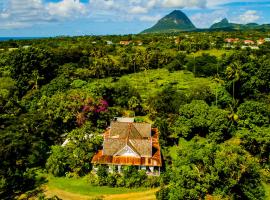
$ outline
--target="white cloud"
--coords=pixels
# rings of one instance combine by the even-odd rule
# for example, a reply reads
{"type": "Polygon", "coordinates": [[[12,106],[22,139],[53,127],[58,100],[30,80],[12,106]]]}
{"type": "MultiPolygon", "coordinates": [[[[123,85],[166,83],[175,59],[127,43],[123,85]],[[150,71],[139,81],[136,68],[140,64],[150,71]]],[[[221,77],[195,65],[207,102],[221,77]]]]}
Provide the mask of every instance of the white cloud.
{"type": "Polygon", "coordinates": [[[207,1],[208,0],[164,0],[162,3],[162,4],[164,7],[175,8],[193,7],[206,7],[207,1]]]}
{"type": "Polygon", "coordinates": [[[227,10],[218,10],[208,13],[199,13],[195,14],[192,16],[191,17],[192,22],[194,23],[196,27],[201,28],[209,28],[212,24],[217,22],[223,19],[228,17],[227,10]]]}
{"type": "MultiPolygon", "coordinates": [[[[156,13],[163,13],[168,10],[168,8],[172,9],[187,8],[201,8],[208,7],[215,8],[215,12],[203,14],[204,12],[193,15],[192,19],[198,27],[208,27],[215,20],[226,16],[217,5],[231,2],[236,0],[154,0],[90,0],[87,2],[83,3],[79,0],[59,0],[56,2],[49,2],[45,0],[0,0],[0,28],[7,28],[5,29],[26,27],[36,24],[48,23],[54,21],[72,20],[84,16],[89,18],[89,20],[102,21],[131,21],[135,19],[142,21],[154,22],[162,17],[156,13]]],[[[256,21],[260,18],[256,12],[252,11],[248,11],[240,15],[238,21],[247,23],[252,21],[256,21]]]]}
{"type": "Polygon", "coordinates": [[[145,7],[137,6],[133,7],[132,7],[129,12],[133,14],[138,14],[147,13],[148,11],[149,10],[145,7]]]}
{"type": "Polygon", "coordinates": [[[76,17],[86,13],[86,9],[85,5],[78,0],[62,0],[59,2],[57,2],[46,4],[41,0],[8,0],[8,3],[4,4],[2,11],[0,9],[0,28],[5,29],[10,29],[28,27],[38,23],[38,24],[51,22],[52,21],[57,21],[68,18],[72,19],[76,17]]]}
{"type": "Polygon", "coordinates": [[[52,16],[57,16],[65,18],[74,17],[81,15],[88,13],[87,12],[86,6],[78,0],[62,0],[62,1],[55,3],[50,3],[47,5],[48,13],[52,16]]]}
{"type": "Polygon", "coordinates": [[[247,11],[240,15],[235,21],[238,23],[242,23],[244,24],[258,21],[260,18],[259,13],[258,15],[257,11],[253,10],[247,10],[247,11]]]}
{"type": "Polygon", "coordinates": [[[151,16],[144,15],[139,18],[141,20],[139,21],[150,22],[156,22],[160,19],[161,19],[162,16],[161,15],[151,16]]]}
{"type": "Polygon", "coordinates": [[[41,0],[9,0],[0,14],[0,18],[1,22],[0,24],[0,28],[4,29],[19,28],[30,26],[33,20],[38,21],[48,21],[50,20],[50,16],[48,15],[44,9],[44,5],[43,5],[41,0]]]}

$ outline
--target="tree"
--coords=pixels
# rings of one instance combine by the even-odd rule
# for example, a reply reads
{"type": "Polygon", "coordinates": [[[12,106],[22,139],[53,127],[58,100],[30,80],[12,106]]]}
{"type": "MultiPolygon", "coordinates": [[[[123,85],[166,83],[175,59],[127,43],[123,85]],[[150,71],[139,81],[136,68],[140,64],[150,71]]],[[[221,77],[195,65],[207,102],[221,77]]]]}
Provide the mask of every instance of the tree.
{"type": "Polygon", "coordinates": [[[231,137],[230,129],[230,123],[228,117],[228,112],[223,110],[216,107],[211,107],[207,105],[204,101],[198,100],[194,100],[189,104],[183,105],[179,110],[179,117],[171,128],[174,138],[178,138],[183,137],[189,140],[190,139],[197,135],[208,138],[217,142],[221,142],[231,137]]]}
{"type": "Polygon", "coordinates": [[[260,102],[252,101],[246,101],[239,106],[237,110],[237,115],[238,113],[240,120],[239,118],[238,125],[239,127],[248,128],[252,128],[256,126],[260,127],[265,126],[269,126],[270,122],[270,108],[268,104],[260,102]]]}
{"type": "Polygon", "coordinates": [[[35,188],[35,178],[36,174],[34,168],[42,165],[45,159],[43,155],[47,153],[47,147],[46,143],[39,138],[24,131],[19,129],[15,125],[7,127],[4,131],[0,130],[0,190],[0,199],[14,199],[16,194],[35,188]]]}
{"type": "Polygon", "coordinates": [[[195,138],[189,142],[182,140],[180,140],[177,158],[173,162],[173,167],[171,173],[171,180],[169,186],[169,194],[168,192],[169,199],[204,199],[207,195],[216,196],[220,196],[224,198],[237,199],[264,199],[264,192],[260,177],[260,168],[255,159],[249,156],[241,147],[233,145],[228,142],[220,145],[214,143],[210,143],[200,138],[195,138]]]}
{"type": "Polygon", "coordinates": [[[68,133],[65,145],[61,146],[56,145],[52,147],[52,152],[46,163],[46,167],[49,172],[56,176],[62,176],[69,172],[75,175],[81,176],[86,174],[91,171],[92,167],[90,162],[94,154],[97,152],[101,145],[102,141],[102,137],[99,133],[93,126],[90,122],[86,122],[82,127],[75,129],[68,133]]]}
{"type": "Polygon", "coordinates": [[[56,69],[52,60],[51,55],[47,50],[41,50],[37,48],[31,48],[27,49],[20,49],[11,53],[8,62],[10,66],[11,72],[11,77],[17,81],[17,85],[20,90],[20,95],[23,96],[28,90],[33,88],[37,89],[39,85],[42,85],[49,82],[55,75],[55,69],[56,69]]]}
{"type": "Polygon", "coordinates": [[[154,113],[151,114],[155,114],[159,116],[165,115],[171,113],[177,113],[177,110],[178,112],[180,106],[186,103],[187,99],[186,95],[182,92],[175,90],[177,89],[170,84],[168,85],[167,85],[161,90],[163,91],[158,92],[155,96],[151,97],[148,99],[148,103],[150,107],[153,111],[152,112],[154,113]]]}
{"type": "Polygon", "coordinates": [[[64,147],[58,146],[52,146],[51,152],[52,151],[51,155],[48,159],[46,165],[46,167],[49,173],[55,176],[63,176],[68,171],[69,167],[68,161],[69,153],[64,147]]]}
{"type": "Polygon", "coordinates": [[[270,150],[270,127],[254,127],[254,128],[250,130],[246,129],[238,130],[237,134],[241,139],[241,145],[248,151],[253,155],[259,158],[260,163],[269,170],[270,168],[270,158],[269,154],[270,150]]]}

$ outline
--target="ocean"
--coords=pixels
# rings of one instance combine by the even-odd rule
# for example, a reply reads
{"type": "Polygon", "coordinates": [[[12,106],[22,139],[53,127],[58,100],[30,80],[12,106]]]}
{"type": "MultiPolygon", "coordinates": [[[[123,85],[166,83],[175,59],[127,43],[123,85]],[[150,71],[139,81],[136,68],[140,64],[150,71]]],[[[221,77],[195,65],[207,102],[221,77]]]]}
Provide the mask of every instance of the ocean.
{"type": "Polygon", "coordinates": [[[27,40],[36,39],[40,39],[44,37],[0,37],[0,41],[16,40],[27,40]]]}

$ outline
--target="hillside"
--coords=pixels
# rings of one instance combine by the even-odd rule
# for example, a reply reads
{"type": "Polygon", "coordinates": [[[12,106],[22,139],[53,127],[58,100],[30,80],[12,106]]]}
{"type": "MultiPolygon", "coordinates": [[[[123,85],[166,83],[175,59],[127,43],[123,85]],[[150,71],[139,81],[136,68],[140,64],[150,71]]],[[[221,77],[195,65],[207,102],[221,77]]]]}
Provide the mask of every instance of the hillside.
{"type": "Polygon", "coordinates": [[[230,23],[229,22],[227,18],[225,18],[223,19],[219,22],[213,24],[210,28],[211,29],[226,28],[231,27],[234,25],[230,23]]]}
{"type": "Polygon", "coordinates": [[[192,22],[187,16],[186,14],[179,10],[175,10],[161,19],[152,27],[141,32],[142,33],[144,34],[149,33],[168,33],[179,32],[183,31],[186,32],[190,31],[199,32],[225,31],[249,30],[254,30],[261,31],[270,30],[270,24],[262,24],[262,25],[255,23],[242,24],[238,23],[232,23],[226,18],[223,19],[219,22],[214,23],[210,28],[206,28],[200,29],[195,27],[195,26],[192,22]]]}
{"type": "Polygon", "coordinates": [[[161,19],[152,27],[143,31],[142,33],[163,33],[167,32],[186,31],[191,31],[196,29],[196,28],[190,20],[183,12],[179,10],[175,10],[161,19]]]}
{"type": "Polygon", "coordinates": [[[264,24],[260,25],[256,23],[252,23],[244,24],[233,23],[229,22],[227,18],[225,18],[218,22],[213,24],[209,29],[210,30],[266,30],[270,28],[270,26],[268,24],[264,24]]]}
{"type": "MultiPolygon", "coordinates": [[[[269,199],[269,186],[270,108],[269,104],[270,94],[270,45],[268,32],[250,31],[226,32],[212,32],[206,33],[194,32],[190,33],[122,35],[65,37],[0,42],[0,112],[0,149],[2,161],[0,168],[0,199],[44,199],[56,195],[62,199],[135,199],[154,199],[156,194],[157,199],[269,199]],[[93,165],[93,157],[98,153],[104,153],[104,138],[102,134],[109,128],[113,118],[122,116],[133,117],[136,123],[149,122],[155,131],[155,142],[159,143],[164,161],[161,170],[154,165],[154,169],[138,165],[121,163],[121,172],[115,167],[109,168],[111,158],[102,165],[93,165]],[[266,41],[257,49],[223,48],[227,43],[226,38],[236,38],[240,40],[266,41]],[[120,41],[129,41],[129,45],[122,45],[120,41]],[[156,176],[160,171],[163,176],[156,176]]],[[[151,151],[148,158],[155,156],[159,149],[138,142],[142,149],[146,148],[151,151]]],[[[142,160],[146,157],[136,152],[128,157],[142,160]]],[[[121,139],[126,148],[129,137],[121,139]]],[[[257,24],[247,24],[251,27],[257,24]]]]}

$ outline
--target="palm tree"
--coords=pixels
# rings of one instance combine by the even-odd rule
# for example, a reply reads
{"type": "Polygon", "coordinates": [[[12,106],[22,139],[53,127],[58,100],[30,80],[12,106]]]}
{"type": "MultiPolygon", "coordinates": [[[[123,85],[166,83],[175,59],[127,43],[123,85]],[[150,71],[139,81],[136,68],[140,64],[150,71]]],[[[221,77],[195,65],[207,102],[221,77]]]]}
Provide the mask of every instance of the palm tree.
{"type": "Polygon", "coordinates": [[[239,81],[240,79],[241,68],[241,64],[238,60],[237,62],[233,62],[230,66],[228,66],[225,73],[226,73],[226,76],[228,80],[232,81],[233,86],[232,89],[233,100],[235,103],[235,83],[239,81]]]}

